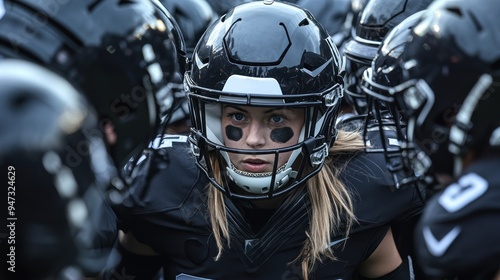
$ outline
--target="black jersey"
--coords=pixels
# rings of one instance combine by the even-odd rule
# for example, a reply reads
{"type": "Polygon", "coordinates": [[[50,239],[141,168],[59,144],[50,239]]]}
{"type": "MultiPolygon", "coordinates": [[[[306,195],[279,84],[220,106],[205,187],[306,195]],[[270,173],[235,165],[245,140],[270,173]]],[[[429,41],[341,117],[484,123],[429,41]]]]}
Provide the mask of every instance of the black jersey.
{"type": "MultiPolygon", "coordinates": [[[[281,207],[269,214],[269,220],[256,232],[248,222],[249,213],[228,199],[226,203],[232,244],[225,247],[220,260],[214,261],[217,249],[208,217],[207,196],[208,179],[196,165],[185,136],[166,135],[154,145],[159,148],[154,151],[148,151],[138,159],[134,177],[133,190],[130,196],[116,211],[127,229],[141,242],[153,248],[159,254],[165,279],[302,279],[301,263],[294,263],[302,248],[308,224],[309,199],[305,191],[284,202],[281,207]]],[[[324,245],[331,246],[338,260],[318,263],[313,269],[310,279],[355,279],[356,271],[361,262],[371,255],[385,235],[392,221],[403,219],[421,210],[421,204],[414,188],[394,189],[384,169],[384,158],[379,154],[360,153],[350,160],[342,179],[353,195],[358,222],[349,236],[333,235],[331,244],[324,245]]]]}
{"type": "MultiPolygon", "coordinates": [[[[457,275],[465,279],[477,279],[478,274],[496,273],[500,268],[500,158],[477,161],[471,166],[453,183],[434,195],[428,202],[417,228],[415,235],[415,241],[417,245],[419,259],[425,273],[431,276],[440,277],[457,275]]],[[[483,275],[485,279],[492,279],[490,275],[483,275]]]]}

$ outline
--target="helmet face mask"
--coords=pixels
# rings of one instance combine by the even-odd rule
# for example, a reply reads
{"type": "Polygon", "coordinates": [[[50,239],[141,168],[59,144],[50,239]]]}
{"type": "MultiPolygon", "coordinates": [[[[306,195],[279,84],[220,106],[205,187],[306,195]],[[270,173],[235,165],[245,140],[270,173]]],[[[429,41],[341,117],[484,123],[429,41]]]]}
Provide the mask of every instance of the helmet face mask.
{"type": "Polygon", "coordinates": [[[208,175],[214,185],[228,195],[241,198],[258,199],[269,198],[284,193],[302,183],[314,174],[306,170],[314,169],[316,174],[328,153],[328,148],[333,141],[335,132],[332,125],[336,117],[340,101],[341,86],[339,84],[323,93],[288,95],[282,94],[242,93],[208,90],[192,85],[189,76],[186,76],[186,81],[190,90],[191,109],[194,127],[190,138],[200,166],[208,175]],[[223,106],[251,106],[267,108],[277,108],[303,110],[305,117],[298,143],[278,149],[267,149],[255,150],[231,148],[225,145],[221,120],[223,106]],[[274,171],[267,174],[245,174],[235,168],[230,159],[233,154],[274,155],[274,171]],[[216,176],[211,169],[212,160],[208,151],[214,151],[216,155],[216,160],[221,169],[222,181],[215,180],[216,176]],[[239,194],[228,187],[233,183],[250,194],[239,194]],[[278,166],[277,162],[280,157],[289,157],[285,165],[278,166]]]}
{"type": "Polygon", "coordinates": [[[364,64],[354,61],[347,57],[346,62],[347,73],[346,75],[344,88],[345,92],[344,98],[346,102],[352,106],[357,114],[366,114],[368,110],[367,106],[368,106],[366,97],[360,86],[360,80],[365,69],[367,69],[369,64],[364,64]]]}
{"type": "MultiPolygon", "coordinates": [[[[408,142],[406,135],[407,117],[410,112],[424,108],[424,102],[433,96],[426,97],[425,93],[430,93],[424,90],[416,91],[422,87],[414,81],[406,81],[403,72],[404,65],[401,57],[411,31],[424,11],[419,11],[410,15],[390,30],[377,47],[377,52],[369,66],[362,68],[362,74],[358,76],[362,78],[357,85],[363,94],[358,94],[359,98],[364,97],[365,104],[364,109],[366,116],[364,132],[365,141],[369,142],[373,134],[378,132],[380,139],[387,139],[381,142],[381,148],[369,146],[366,147],[367,152],[383,152],[386,158],[388,170],[392,173],[397,187],[407,184],[413,184],[417,179],[414,173],[415,168],[407,162],[403,155],[415,152],[408,149],[414,149],[408,142]],[[415,98],[413,104],[415,108],[409,108],[396,102],[403,98],[394,98],[397,97],[415,98]]],[[[352,56],[356,58],[355,47],[351,47],[352,56]]],[[[359,41],[356,45],[362,49],[359,41]]]]}
{"type": "Polygon", "coordinates": [[[193,126],[190,138],[199,165],[217,188],[229,196],[247,199],[266,199],[285,193],[300,185],[319,171],[328,153],[328,149],[333,142],[336,134],[334,126],[342,94],[342,67],[338,51],[322,28],[315,28],[318,24],[310,14],[295,6],[276,2],[268,5],[261,2],[241,5],[232,10],[208,29],[195,48],[191,69],[186,73],[185,84],[189,91],[191,115],[193,126]],[[305,116],[298,142],[276,149],[238,149],[229,147],[224,141],[221,119],[224,106],[278,108],[303,111],[305,116]],[[273,158],[274,170],[265,174],[240,171],[234,167],[231,158],[242,154],[273,158]],[[266,20],[265,28],[256,32],[255,20],[259,17],[266,20]],[[253,46],[261,44],[263,48],[247,48],[245,42],[251,42],[253,46]],[[278,160],[287,162],[279,167],[278,160]],[[220,172],[220,177],[217,170],[213,170],[214,165],[220,172]],[[274,48],[268,53],[266,48],[274,48]]]}

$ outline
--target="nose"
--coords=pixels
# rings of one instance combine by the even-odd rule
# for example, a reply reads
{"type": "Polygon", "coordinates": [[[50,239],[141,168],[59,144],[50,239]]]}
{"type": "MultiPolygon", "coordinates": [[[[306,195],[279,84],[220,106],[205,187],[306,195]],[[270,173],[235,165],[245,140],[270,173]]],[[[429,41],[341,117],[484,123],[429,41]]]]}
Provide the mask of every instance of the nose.
{"type": "Polygon", "coordinates": [[[263,147],[266,143],[264,133],[265,133],[265,129],[264,128],[260,123],[256,121],[252,121],[250,124],[248,131],[248,134],[245,141],[248,146],[255,149],[263,147]]]}

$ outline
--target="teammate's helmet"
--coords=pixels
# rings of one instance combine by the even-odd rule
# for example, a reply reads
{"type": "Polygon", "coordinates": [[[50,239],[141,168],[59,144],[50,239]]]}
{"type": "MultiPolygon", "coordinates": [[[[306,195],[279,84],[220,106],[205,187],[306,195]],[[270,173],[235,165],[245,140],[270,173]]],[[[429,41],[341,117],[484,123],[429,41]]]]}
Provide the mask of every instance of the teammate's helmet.
{"type": "Polygon", "coordinates": [[[352,23],[353,12],[352,11],[352,0],[301,0],[297,1],[297,5],[311,12],[311,13],[316,19],[328,32],[338,48],[349,35],[352,23]]]}
{"type": "Polygon", "coordinates": [[[110,182],[111,175],[116,172],[100,135],[95,133],[97,129],[97,118],[80,94],[63,78],[36,64],[24,60],[4,59],[0,62],[0,167],[7,173],[9,182],[5,188],[8,216],[8,222],[15,226],[10,228],[15,234],[14,266],[21,279],[81,279],[76,275],[87,273],[98,273],[104,266],[108,254],[96,245],[99,239],[95,235],[92,220],[101,214],[104,205],[103,192],[110,182]]]}
{"type": "MultiPolygon", "coordinates": [[[[162,127],[162,131],[171,124],[189,119],[189,106],[186,93],[183,84],[183,76],[186,69],[186,64],[188,57],[188,48],[186,44],[184,33],[176,20],[172,14],[166,7],[166,2],[174,2],[176,1],[152,0],[152,2],[156,8],[164,18],[167,27],[173,35],[174,42],[176,46],[177,54],[178,71],[174,75],[170,83],[156,94],[159,101],[160,109],[160,115],[162,127]]],[[[176,6],[171,7],[176,9],[176,6]]]]}
{"type": "MultiPolygon", "coordinates": [[[[388,169],[395,173],[404,172],[405,178],[397,184],[409,183],[415,180],[412,169],[408,169],[406,165],[402,164],[401,149],[406,146],[406,137],[405,124],[402,119],[394,100],[391,90],[396,86],[404,82],[403,72],[401,60],[401,55],[405,47],[413,27],[418,23],[421,16],[425,10],[416,13],[405,19],[390,31],[383,40],[374,59],[370,67],[366,68],[363,73],[361,87],[366,97],[367,103],[367,113],[364,132],[366,138],[368,131],[378,131],[382,139],[387,139],[387,131],[396,131],[392,134],[397,137],[393,141],[388,143],[382,142],[382,148],[388,163],[388,169]]],[[[368,146],[366,150],[371,150],[368,146]]]]}
{"type": "Polygon", "coordinates": [[[498,135],[490,141],[493,130],[498,127],[500,118],[498,107],[500,100],[499,88],[500,82],[500,42],[499,38],[500,30],[496,16],[500,10],[500,3],[486,0],[470,2],[445,0],[434,3],[424,14],[419,24],[414,27],[406,47],[402,55],[402,63],[407,81],[393,90],[396,101],[408,120],[408,141],[418,145],[422,151],[408,154],[416,167],[426,171],[433,165],[435,171],[453,174],[453,159],[451,153],[461,155],[472,147],[478,156],[484,147],[498,145],[498,135]]]}
{"type": "Polygon", "coordinates": [[[343,70],[340,54],[327,33],[308,11],[302,9],[295,5],[269,1],[257,1],[238,6],[222,17],[208,29],[196,47],[191,68],[187,73],[185,82],[189,90],[193,125],[191,138],[198,165],[206,172],[213,183],[227,195],[246,198],[266,198],[281,194],[304,182],[319,171],[335,138],[336,133],[334,125],[342,94],[343,70]],[[241,106],[264,106],[298,108],[304,108],[306,115],[305,123],[298,144],[285,149],[269,150],[239,150],[226,147],[223,142],[221,123],[221,108],[225,103],[241,106]],[[260,177],[245,175],[234,170],[228,156],[229,153],[249,153],[274,154],[276,159],[283,153],[293,153],[289,160],[283,167],[275,166],[274,172],[260,177]],[[210,150],[215,150],[222,175],[222,181],[216,179],[211,166],[213,161],[209,155],[210,150]],[[237,185],[252,195],[245,196],[233,193],[229,187],[229,183],[237,185]]]}
{"type": "Polygon", "coordinates": [[[4,0],[0,5],[6,6],[4,14],[0,18],[0,54],[6,57],[17,57],[31,60],[46,66],[65,77],[86,96],[98,113],[101,128],[106,123],[111,123],[117,136],[115,145],[109,145],[111,157],[119,167],[125,164],[130,156],[145,147],[158,128],[159,120],[156,94],[168,85],[177,70],[175,42],[166,22],[152,4],[150,0],[124,1],[114,1],[110,0],[98,1],[88,0],[55,2],[51,1],[24,0],[18,1],[4,0]]]}
{"type": "MultiPolygon", "coordinates": [[[[356,26],[356,25],[359,20],[360,15],[363,10],[369,1],[370,0],[351,0],[351,9],[353,13],[353,17],[351,23],[351,27],[356,26]]],[[[351,36],[354,30],[351,30],[349,31],[350,35],[351,36]]]]}
{"type": "Polygon", "coordinates": [[[253,0],[206,0],[211,6],[216,13],[220,16],[224,14],[234,7],[248,2],[251,2],[253,0]]]}
{"type": "Polygon", "coordinates": [[[193,50],[199,39],[211,23],[212,23],[218,18],[218,14],[211,7],[206,0],[161,0],[161,2],[167,9],[177,22],[184,37],[187,49],[188,58],[191,58],[193,50]]]}
{"type": "Polygon", "coordinates": [[[367,112],[365,96],[359,86],[362,76],[363,71],[370,66],[372,61],[375,57],[381,43],[389,31],[405,19],[411,15],[426,8],[433,0],[370,0],[363,9],[358,20],[353,27],[352,39],[345,44],[344,53],[347,59],[347,66],[348,76],[346,79],[346,100],[351,103],[359,114],[364,114],[367,112]]]}

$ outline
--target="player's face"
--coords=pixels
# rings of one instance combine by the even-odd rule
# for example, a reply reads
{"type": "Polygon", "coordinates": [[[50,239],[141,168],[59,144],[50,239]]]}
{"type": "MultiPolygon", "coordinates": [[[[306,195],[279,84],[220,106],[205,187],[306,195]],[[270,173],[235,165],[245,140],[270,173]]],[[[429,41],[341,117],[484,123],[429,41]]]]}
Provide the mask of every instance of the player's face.
{"type": "MultiPolygon", "coordinates": [[[[222,110],[222,128],[225,144],[227,147],[239,149],[257,150],[270,149],[275,149],[287,147],[297,144],[302,127],[304,124],[304,109],[293,109],[283,108],[243,106],[225,105],[222,110]]],[[[248,172],[256,173],[269,172],[273,171],[274,159],[274,154],[257,155],[229,153],[231,161],[237,169],[248,172]]],[[[278,165],[280,167],[285,164],[290,156],[291,152],[280,154],[278,165]]]]}

